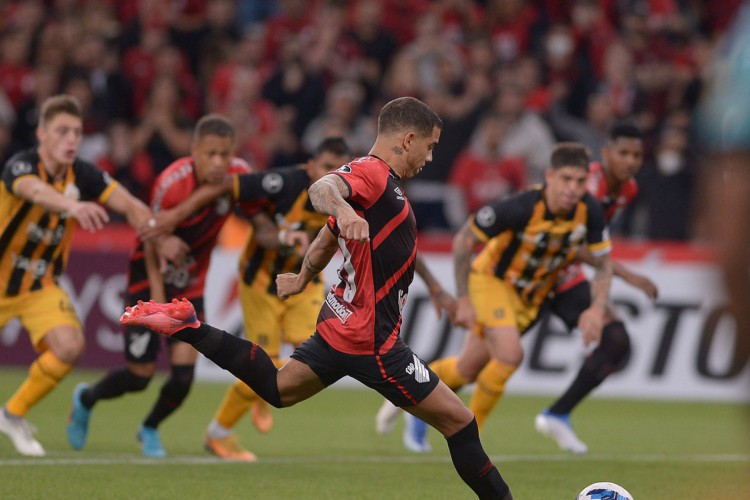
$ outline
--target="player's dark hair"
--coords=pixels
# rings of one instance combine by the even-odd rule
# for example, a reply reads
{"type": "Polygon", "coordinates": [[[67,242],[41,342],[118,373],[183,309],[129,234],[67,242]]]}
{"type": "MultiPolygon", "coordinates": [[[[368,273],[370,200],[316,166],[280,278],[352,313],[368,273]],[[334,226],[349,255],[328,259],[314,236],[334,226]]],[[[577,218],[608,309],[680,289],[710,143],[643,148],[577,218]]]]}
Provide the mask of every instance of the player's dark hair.
{"type": "Polygon", "coordinates": [[[235,137],[235,128],[229,120],[223,116],[218,114],[209,114],[202,117],[196,124],[194,134],[194,138],[197,139],[210,135],[233,138],[235,137]]]}
{"type": "Polygon", "coordinates": [[[552,169],[555,170],[564,167],[579,167],[588,171],[590,159],[588,149],[578,143],[572,142],[562,142],[555,145],[551,157],[550,164],[552,169]]]}
{"type": "Polygon", "coordinates": [[[59,114],[65,113],[82,119],[82,111],[78,99],[71,95],[63,94],[48,97],[43,103],[40,112],[40,124],[46,124],[59,114]]]}
{"type": "Polygon", "coordinates": [[[413,130],[424,136],[431,135],[434,127],[442,129],[442,121],[438,115],[425,103],[413,97],[401,97],[388,102],[382,109],[378,118],[378,134],[385,134],[408,130],[413,130]]]}
{"type": "Polygon", "coordinates": [[[617,122],[609,129],[608,138],[610,141],[614,141],[620,138],[626,138],[643,140],[643,134],[640,128],[632,122],[617,122]]]}
{"type": "Polygon", "coordinates": [[[352,156],[351,150],[349,148],[343,137],[327,137],[319,143],[314,152],[314,156],[318,156],[326,152],[328,152],[336,156],[352,156]]]}

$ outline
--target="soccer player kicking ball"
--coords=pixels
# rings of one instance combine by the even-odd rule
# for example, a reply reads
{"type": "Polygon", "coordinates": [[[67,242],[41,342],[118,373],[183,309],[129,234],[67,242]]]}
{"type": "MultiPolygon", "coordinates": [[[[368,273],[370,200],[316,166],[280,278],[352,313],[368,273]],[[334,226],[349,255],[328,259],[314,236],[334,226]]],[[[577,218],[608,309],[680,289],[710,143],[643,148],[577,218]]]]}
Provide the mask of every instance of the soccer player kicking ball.
{"type": "Polygon", "coordinates": [[[439,140],[442,121],[429,107],[417,99],[406,97],[393,100],[382,108],[378,122],[378,135],[369,155],[355,160],[316,182],[309,190],[310,199],[317,210],[331,216],[307,251],[299,274],[282,274],[277,277],[278,296],[283,299],[298,293],[321,271],[340,248],[344,259],[338,273],[341,279],[329,292],[319,314],[316,330],[312,337],[294,351],[289,361],[280,370],[258,345],[197,321],[189,301],[162,304],[141,302],[127,309],[121,318],[122,324],[142,326],[191,344],[208,358],[240,379],[274,407],[288,407],[312,396],[347,375],[372,388],[394,403],[429,423],[445,436],[454,466],[461,477],[480,498],[513,499],[509,488],[482,448],[475,419],[461,401],[411,350],[400,337],[401,312],[406,302],[416,263],[416,222],[409,203],[399,184],[401,179],[415,176],[432,158],[432,153],[439,140]]]}

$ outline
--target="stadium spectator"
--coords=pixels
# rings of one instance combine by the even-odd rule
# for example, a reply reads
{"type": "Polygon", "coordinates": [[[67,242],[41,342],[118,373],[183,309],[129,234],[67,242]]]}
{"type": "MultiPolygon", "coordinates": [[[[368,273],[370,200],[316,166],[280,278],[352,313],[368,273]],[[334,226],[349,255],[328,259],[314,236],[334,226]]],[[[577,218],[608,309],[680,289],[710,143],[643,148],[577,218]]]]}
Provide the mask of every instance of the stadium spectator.
{"type": "Polygon", "coordinates": [[[57,95],[46,100],[42,105],[37,132],[38,147],[17,153],[5,165],[2,176],[0,227],[4,244],[0,268],[3,286],[0,296],[0,326],[17,317],[29,333],[31,343],[39,355],[31,365],[26,379],[0,410],[0,431],[8,436],[19,453],[30,456],[44,456],[46,451],[33,436],[32,427],[25,418],[27,412],[59,384],[72,369],[83,352],[85,340],[81,324],[69,296],[57,283],[69,254],[71,237],[77,223],[84,229],[92,232],[101,229],[108,220],[107,211],[93,200],[98,201],[110,209],[125,216],[129,224],[136,226],[150,217],[150,210],[115,181],[91,164],[76,157],[82,134],[82,114],[78,102],[71,96],[57,95]]]}
{"type": "Polygon", "coordinates": [[[176,80],[169,76],[163,76],[153,82],[150,89],[149,102],[144,114],[140,119],[135,128],[135,150],[144,150],[149,154],[158,172],[181,156],[188,154],[190,150],[191,134],[190,130],[192,122],[182,110],[180,104],[180,91],[176,80]]]}
{"type": "Polygon", "coordinates": [[[449,181],[450,185],[458,190],[462,202],[450,219],[455,222],[455,227],[459,227],[469,214],[475,212],[484,205],[518,191],[525,187],[526,166],[522,158],[504,157],[501,152],[505,133],[509,124],[495,114],[484,118],[480,123],[469,147],[460,153],[454,164],[449,181]]]}
{"type": "Polygon", "coordinates": [[[132,126],[123,120],[110,123],[107,133],[107,153],[97,159],[97,166],[108,173],[116,180],[142,201],[148,204],[151,188],[156,176],[151,158],[145,151],[136,149],[134,142],[134,131],[132,126]]]}
{"type": "Polygon", "coordinates": [[[442,383],[399,337],[400,318],[415,268],[445,306],[453,306],[453,299],[442,290],[416,254],[416,225],[408,203],[398,184],[398,178],[415,176],[429,163],[440,136],[440,118],[422,102],[412,98],[400,98],[385,105],[378,118],[378,136],[369,155],[355,160],[316,182],[309,190],[310,200],[318,212],[331,216],[305,255],[300,274],[280,274],[276,280],[278,296],[283,300],[299,293],[324,269],[341,245],[345,260],[339,272],[341,282],[331,288],[319,316],[315,334],[293,353],[291,358],[280,371],[260,346],[198,321],[189,301],[175,301],[170,304],[140,304],[127,308],[121,319],[122,324],[153,328],[165,335],[190,343],[210,359],[242,380],[274,407],[290,406],[314,395],[348,374],[429,422],[445,435],[454,465],[460,476],[480,498],[512,499],[509,488],[482,448],[475,420],[459,398],[442,383]],[[378,288],[377,305],[370,294],[378,288]],[[353,211],[355,203],[364,218],[353,211]]]}

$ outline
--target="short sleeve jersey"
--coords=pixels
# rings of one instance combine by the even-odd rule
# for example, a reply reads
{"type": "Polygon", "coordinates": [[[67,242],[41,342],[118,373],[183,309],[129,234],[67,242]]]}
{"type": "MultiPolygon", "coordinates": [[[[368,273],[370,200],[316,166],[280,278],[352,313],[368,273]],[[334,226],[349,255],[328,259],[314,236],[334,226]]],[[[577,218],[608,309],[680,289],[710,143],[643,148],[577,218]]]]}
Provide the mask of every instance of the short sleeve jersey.
{"type": "Polygon", "coordinates": [[[65,269],[69,254],[72,236],[77,222],[65,212],[55,213],[16,195],[16,191],[19,181],[29,177],[36,177],[67,197],[78,200],[106,202],[118,185],[110,176],[90,163],[77,159],[65,168],[61,176],[53,177],[47,173],[36,150],[32,149],[18,153],[8,160],[3,169],[0,187],[0,295],[13,296],[37,290],[57,282],[57,278],[65,269]]]}
{"type": "Polygon", "coordinates": [[[524,304],[538,306],[547,298],[556,282],[560,270],[573,260],[581,247],[585,245],[594,256],[609,253],[611,246],[601,205],[588,192],[568,215],[557,216],[549,211],[543,197],[543,188],[536,188],[482,207],[472,218],[472,229],[479,239],[488,243],[472,262],[472,271],[492,274],[512,285],[524,304]]]}
{"type": "Polygon", "coordinates": [[[618,193],[614,196],[609,194],[610,189],[606,178],[604,168],[602,164],[598,162],[592,162],[589,167],[589,173],[587,178],[586,187],[588,192],[601,203],[604,212],[605,220],[609,223],[617,217],[635,198],[638,192],[638,186],[636,181],[632,178],[625,182],[618,193]]]}
{"type": "Polygon", "coordinates": [[[359,216],[363,217],[369,224],[370,242],[356,242],[340,236],[336,218],[330,217],[327,226],[337,238],[344,259],[337,272],[339,280],[330,290],[318,318],[317,331],[331,346],[344,353],[362,355],[382,355],[397,345],[404,345],[399,335],[402,318],[401,314],[407,300],[408,290],[413,278],[416,254],[416,221],[410,205],[399,184],[400,178],[385,162],[374,156],[367,156],[353,160],[335,172],[349,188],[350,194],[347,200],[359,216]]]}
{"type": "MultiPolygon", "coordinates": [[[[164,277],[166,299],[186,297],[188,299],[202,297],[211,254],[222,226],[231,213],[234,205],[231,195],[226,195],[216,199],[192,214],[177,227],[173,234],[187,243],[190,249],[183,265],[178,267],[170,263],[164,277]]],[[[189,196],[198,186],[194,163],[192,157],[184,157],[173,162],[157,177],[152,192],[150,205],[153,211],[157,212],[174,207],[189,196]]],[[[131,255],[128,288],[130,296],[137,296],[148,290],[149,286],[144,257],[143,244],[139,243],[131,255]]],[[[233,158],[228,171],[229,174],[250,172],[250,168],[246,162],[239,158],[233,158]]]]}
{"type": "MultiPolygon", "coordinates": [[[[320,229],[326,224],[327,217],[316,211],[310,202],[307,190],[310,184],[310,178],[305,169],[297,166],[281,168],[266,172],[235,176],[235,196],[237,200],[260,203],[260,210],[268,214],[278,227],[299,231],[306,231],[312,240],[320,229]]],[[[276,296],[276,286],[275,279],[278,274],[289,272],[299,272],[303,259],[292,249],[268,249],[260,246],[254,237],[249,237],[240,260],[240,270],[244,284],[276,296]]],[[[313,282],[319,282],[320,278],[316,277],[313,282]]]]}

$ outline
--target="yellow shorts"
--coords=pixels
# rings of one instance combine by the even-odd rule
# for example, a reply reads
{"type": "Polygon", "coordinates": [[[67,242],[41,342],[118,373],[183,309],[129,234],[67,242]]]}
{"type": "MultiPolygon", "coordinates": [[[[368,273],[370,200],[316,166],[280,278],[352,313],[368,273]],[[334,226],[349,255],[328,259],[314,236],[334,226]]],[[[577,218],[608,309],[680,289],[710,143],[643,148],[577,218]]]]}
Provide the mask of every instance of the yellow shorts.
{"type": "Polygon", "coordinates": [[[45,335],[52,329],[59,326],[69,325],[81,329],[81,325],[72,303],[66,292],[57,286],[49,286],[39,290],[9,297],[0,297],[0,329],[11,319],[18,317],[24,328],[28,331],[33,347],[39,351],[45,350],[46,346],[43,342],[45,335]]]}
{"type": "Polygon", "coordinates": [[[315,331],[318,315],[323,304],[324,292],[324,283],[312,283],[301,293],[291,297],[285,301],[280,301],[276,295],[258,291],[243,283],[240,287],[240,297],[243,313],[245,334],[246,338],[258,344],[272,357],[279,357],[282,343],[287,343],[298,345],[308,339],[315,331]]]}
{"type": "Polygon", "coordinates": [[[515,326],[520,333],[524,333],[535,321],[539,312],[539,307],[524,304],[512,286],[494,276],[472,272],[469,277],[469,294],[471,302],[475,310],[477,327],[475,332],[481,336],[481,330],[485,327],[492,328],[496,327],[515,326]]]}

